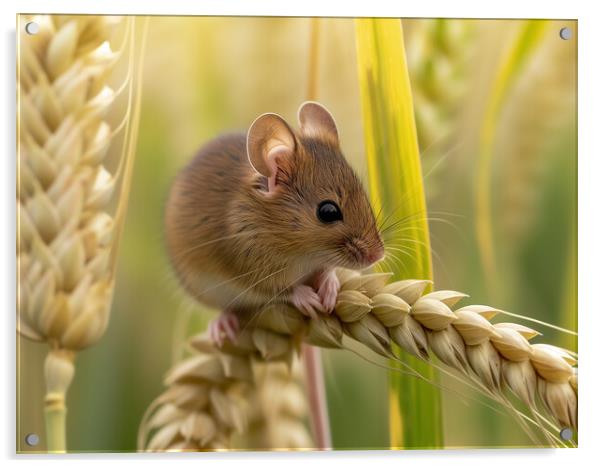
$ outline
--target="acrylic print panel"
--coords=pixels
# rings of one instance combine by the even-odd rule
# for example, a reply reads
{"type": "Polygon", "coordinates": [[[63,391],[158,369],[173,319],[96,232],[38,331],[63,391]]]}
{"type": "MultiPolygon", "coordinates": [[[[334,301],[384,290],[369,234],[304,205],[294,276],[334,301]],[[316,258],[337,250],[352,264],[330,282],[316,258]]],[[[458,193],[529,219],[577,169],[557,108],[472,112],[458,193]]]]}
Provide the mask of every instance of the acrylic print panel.
{"type": "Polygon", "coordinates": [[[370,449],[489,447],[576,447],[577,440],[576,164],[576,21],[538,20],[380,19],[217,17],[18,16],[18,246],[17,452],[66,452],[370,449]]]}

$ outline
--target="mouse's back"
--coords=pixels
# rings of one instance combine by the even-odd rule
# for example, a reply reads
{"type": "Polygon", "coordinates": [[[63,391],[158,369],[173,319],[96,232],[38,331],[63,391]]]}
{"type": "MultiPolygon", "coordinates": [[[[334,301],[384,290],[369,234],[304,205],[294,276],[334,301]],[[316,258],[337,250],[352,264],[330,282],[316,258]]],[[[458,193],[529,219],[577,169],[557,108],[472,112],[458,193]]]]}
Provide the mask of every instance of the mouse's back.
{"type": "Polygon", "coordinates": [[[201,262],[206,270],[221,270],[221,262],[217,261],[223,248],[220,239],[228,236],[229,232],[227,211],[235,198],[242,196],[241,192],[254,171],[249,164],[246,151],[246,136],[242,134],[227,134],[214,139],[201,148],[192,160],[177,174],[170,191],[165,212],[165,238],[170,259],[176,272],[185,285],[190,281],[196,266],[201,262]]]}

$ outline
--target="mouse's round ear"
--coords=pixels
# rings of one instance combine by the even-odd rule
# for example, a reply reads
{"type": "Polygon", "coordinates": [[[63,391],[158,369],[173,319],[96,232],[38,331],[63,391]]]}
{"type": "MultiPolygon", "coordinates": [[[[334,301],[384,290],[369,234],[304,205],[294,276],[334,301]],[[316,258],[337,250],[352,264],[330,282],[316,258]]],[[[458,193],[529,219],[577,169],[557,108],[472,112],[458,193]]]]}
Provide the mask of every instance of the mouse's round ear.
{"type": "Polygon", "coordinates": [[[298,113],[298,118],[301,129],[301,133],[306,136],[313,137],[318,137],[329,138],[338,144],[339,142],[338,132],[334,118],[326,108],[317,102],[307,101],[300,106],[298,113]]]}
{"type": "Polygon", "coordinates": [[[268,178],[268,189],[271,193],[275,187],[278,167],[283,158],[289,157],[295,150],[296,144],[294,134],[292,130],[283,118],[276,114],[271,113],[267,113],[258,117],[251,125],[247,134],[247,154],[250,163],[255,170],[268,178]]]}

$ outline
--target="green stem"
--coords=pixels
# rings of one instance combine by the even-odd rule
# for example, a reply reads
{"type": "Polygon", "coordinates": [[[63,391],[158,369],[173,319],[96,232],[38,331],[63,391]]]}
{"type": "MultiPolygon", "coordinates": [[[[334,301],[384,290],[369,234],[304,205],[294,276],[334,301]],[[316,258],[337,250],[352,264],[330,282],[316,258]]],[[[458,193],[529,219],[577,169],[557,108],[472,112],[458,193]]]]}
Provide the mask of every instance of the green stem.
{"type": "Polygon", "coordinates": [[[495,298],[495,289],[500,283],[497,279],[497,265],[494,244],[493,226],[491,206],[492,178],[491,167],[493,160],[494,149],[497,126],[505,98],[523,67],[542,40],[546,25],[546,21],[534,20],[525,22],[515,37],[507,53],[503,56],[493,83],[480,132],[479,153],[476,164],[475,192],[474,197],[476,238],[488,291],[495,298]]]}
{"type": "MultiPolygon", "coordinates": [[[[357,48],[365,143],[371,200],[376,212],[381,213],[385,231],[393,235],[392,239],[385,238],[385,243],[394,240],[403,246],[393,245],[388,249],[385,263],[397,278],[420,278],[432,280],[431,252],[421,164],[414,115],[413,103],[404,47],[401,22],[396,19],[357,19],[356,24],[357,48]]],[[[428,382],[394,371],[389,376],[390,428],[391,448],[434,448],[443,446],[440,392],[431,382],[437,382],[437,373],[430,365],[396,349],[399,358],[425,377],[428,382]]],[[[392,366],[400,366],[394,360],[392,366]]]]}

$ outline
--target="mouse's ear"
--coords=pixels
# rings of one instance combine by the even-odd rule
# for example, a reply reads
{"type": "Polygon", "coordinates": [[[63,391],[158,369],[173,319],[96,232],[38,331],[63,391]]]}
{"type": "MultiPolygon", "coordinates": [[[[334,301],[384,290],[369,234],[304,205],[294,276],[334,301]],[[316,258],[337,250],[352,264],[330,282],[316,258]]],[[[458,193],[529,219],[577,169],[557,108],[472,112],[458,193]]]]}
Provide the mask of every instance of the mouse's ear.
{"type": "Polygon", "coordinates": [[[295,150],[296,144],[294,134],[292,130],[283,118],[276,114],[271,113],[267,113],[258,117],[251,125],[247,134],[247,153],[250,163],[255,170],[268,178],[268,188],[269,192],[273,191],[276,185],[276,176],[281,158],[290,157],[295,150]]]}
{"type": "Polygon", "coordinates": [[[298,118],[302,134],[311,137],[324,137],[329,138],[338,144],[339,142],[338,132],[334,118],[326,108],[317,102],[307,101],[300,106],[298,113],[298,118]]]}

